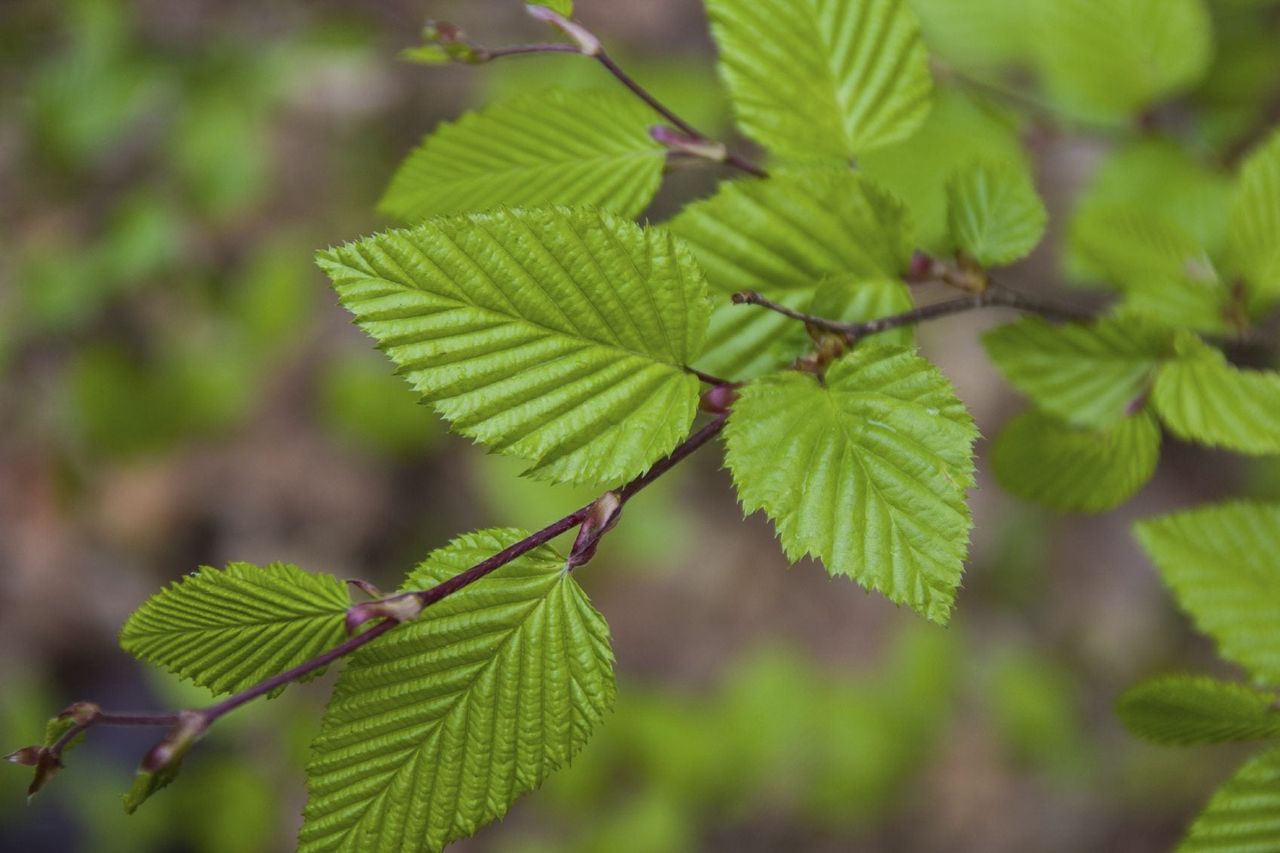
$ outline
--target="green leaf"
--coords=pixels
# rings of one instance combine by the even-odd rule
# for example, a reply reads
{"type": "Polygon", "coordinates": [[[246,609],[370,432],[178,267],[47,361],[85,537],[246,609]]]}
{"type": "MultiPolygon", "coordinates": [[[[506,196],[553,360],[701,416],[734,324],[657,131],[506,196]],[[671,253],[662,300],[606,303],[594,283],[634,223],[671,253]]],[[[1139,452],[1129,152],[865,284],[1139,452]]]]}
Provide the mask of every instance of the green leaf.
{"type": "Polygon", "coordinates": [[[531,5],[539,5],[550,9],[565,18],[572,18],[574,6],[573,0],[539,0],[541,1],[531,5]]]}
{"type": "Polygon", "coordinates": [[[732,96],[738,121],[744,132],[782,157],[804,160],[831,159],[845,161],[909,136],[926,118],[932,86],[927,54],[915,15],[902,0],[708,0],[706,5],[720,56],[720,70],[732,96]]]}
{"type": "Polygon", "coordinates": [[[391,231],[320,254],[319,263],[333,280],[341,300],[364,330],[375,338],[417,390],[462,434],[535,463],[530,473],[550,480],[615,485],[638,474],[684,439],[696,411],[700,383],[683,369],[700,353],[709,310],[702,273],[688,252],[660,228],[643,229],[606,212],[557,207],[478,214],[433,221],[413,229],[391,231]]]}
{"type": "Polygon", "coordinates": [[[1026,317],[988,332],[982,339],[989,356],[1006,379],[1044,411],[1073,426],[1104,429],[1118,422],[1147,393],[1160,362],[1170,348],[1170,332],[1134,316],[1105,318],[1091,325],[1071,324],[1055,326],[1040,317],[1026,317]]]}
{"type": "Polygon", "coordinates": [[[947,621],[964,565],[971,523],[964,495],[973,483],[972,444],[978,432],[943,374],[911,350],[866,343],[832,363],[822,384],[814,376],[791,371],[774,374],[743,387],[726,428],[726,460],[746,513],[763,509],[774,522],[786,553],[794,561],[809,553],[822,561],[832,575],[847,575],[942,624],[947,621]]]}
{"type": "Polygon", "coordinates": [[[1204,76],[1212,56],[1212,25],[1202,0],[1054,0],[1040,4],[1034,36],[1037,62],[1049,89],[1064,106],[1079,117],[1118,120],[1130,117],[1149,105],[1189,89],[1204,76]]]}
{"type": "Polygon", "coordinates": [[[1179,236],[1174,238],[1178,246],[1189,246],[1188,256],[1204,263],[1209,256],[1216,256],[1225,246],[1230,181],[1220,171],[1204,164],[1180,145],[1170,140],[1149,137],[1119,146],[1103,160],[1077,198],[1068,236],[1069,268],[1074,278],[1108,278],[1106,270],[1095,270],[1079,256],[1074,231],[1094,216],[1102,219],[1095,228],[1083,227],[1081,231],[1098,242],[1111,266],[1124,265],[1135,248],[1127,242],[1128,234],[1109,234],[1106,219],[1120,211],[1130,211],[1136,219],[1164,223],[1179,236]]]}
{"type": "Polygon", "coordinates": [[[1230,780],[1218,789],[1191,827],[1178,848],[1179,853],[1280,853],[1280,749],[1271,749],[1249,759],[1230,780]]]}
{"type": "Polygon", "coordinates": [[[958,247],[985,267],[1007,265],[1028,255],[1041,240],[1047,221],[1047,213],[1025,165],[1001,161],[994,163],[977,163],[957,173],[948,185],[950,235],[958,247]]]}
{"type": "Polygon", "coordinates": [[[1257,740],[1280,736],[1280,707],[1275,694],[1261,691],[1242,685],[1210,678],[1186,675],[1172,675],[1149,680],[1131,688],[1121,697],[1117,705],[1117,713],[1126,727],[1136,735],[1158,743],[1181,745],[1257,740]]]}
{"type": "Polygon", "coordinates": [[[232,693],[286,670],[339,643],[344,637],[344,615],[351,602],[344,583],[329,575],[308,573],[291,564],[275,563],[263,567],[235,561],[222,570],[206,566],[157,593],[132,614],[119,634],[122,648],[141,660],[157,665],[216,693],[232,693]]]}
{"type": "Polygon", "coordinates": [[[990,159],[1026,162],[1026,157],[1019,134],[1020,116],[1006,108],[979,103],[961,91],[952,88],[939,90],[928,118],[916,133],[901,142],[872,152],[858,160],[861,171],[884,186],[904,202],[916,226],[918,247],[937,255],[953,252],[954,248],[949,232],[947,186],[955,172],[978,159],[990,159]]]}
{"type": "Polygon", "coordinates": [[[901,204],[874,183],[844,168],[786,173],[763,180],[724,183],[714,197],[688,206],[669,225],[669,229],[687,243],[705,272],[718,304],[711,320],[706,349],[697,366],[732,379],[752,378],[786,363],[795,353],[772,350],[769,344],[795,322],[756,307],[732,305],[728,297],[739,291],[756,290],[801,311],[809,306],[821,281],[842,274],[871,278],[895,278],[908,267],[912,246],[908,216],[901,204]]]}
{"type": "Polygon", "coordinates": [[[379,206],[381,212],[407,222],[418,222],[435,216],[488,210],[503,206],[530,207],[556,203],[601,206],[629,218],[641,213],[658,189],[666,156],[665,149],[649,137],[648,126],[657,119],[653,112],[626,93],[553,90],[498,103],[439,127],[402,163],[379,206]]]}
{"type": "Polygon", "coordinates": [[[129,790],[123,797],[124,812],[131,815],[146,801],[153,795],[169,785],[176,779],[181,765],[179,763],[153,772],[145,771],[140,771],[135,775],[134,780],[129,790]]]}
{"type": "Polygon", "coordinates": [[[1266,142],[1251,154],[1243,165],[1232,200],[1230,222],[1230,244],[1233,261],[1255,294],[1267,305],[1280,299],[1280,131],[1275,131],[1266,142]]]}
{"type": "Polygon", "coordinates": [[[1280,622],[1280,504],[1238,502],[1181,512],[1140,522],[1135,526],[1136,537],[1171,589],[1182,608],[1190,614],[1197,627],[1217,641],[1221,656],[1248,669],[1261,682],[1280,685],[1280,633],[1274,629],[1280,622]]]}
{"type": "Polygon", "coordinates": [[[1036,7],[1025,0],[966,0],[962,4],[951,0],[908,0],[920,19],[926,42],[930,48],[958,65],[971,69],[993,69],[1026,59],[1029,52],[1026,34],[1036,7]]]}
{"type": "Polygon", "coordinates": [[[1006,490],[1019,497],[1059,511],[1093,513],[1107,511],[1127,501],[1152,477],[1159,459],[1161,436],[1156,418],[1147,411],[1123,419],[1102,430],[1073,427],[1048,414],[1032,408],[1010,421],[998,436],[992,450],[992,465],[997,479],[1006,490]]]}
{"type": "Polygon", "coordinates": [[[1280,371],[1240,370],[1229,364],[1222,353],[1190,335],[1180,336],[1178,346],[1179,357],[1166,363],[1159,371],[1152,398],[1155,408],[1170,431],[1182,439],[1251,455],[1280,454],[1280,371]]]}
{"type": "MultiPolygon", "coordinates": [[[[422,612],[421,616],[356,653],[342,672],[327,710],[308,767],[309,799],[300,836],[300,851],[436,850],[502,816],[517,797],[537,787],[552,771],[569,763],[613,703],[615,691],[608,628],[554,551],[544,545],[422,612]]],[[[433,554],[408,577],[405,588],[424,589],[455,575],[528,535],[522,531],[505,529],[468,534],[433,554]]]]}
{"type": "Polygon", "coordinates": [[[1152,204],[1144,199],[1141,203],[1093,206],[1081,212],[1073,221],[1070,237],[1073,253],[1072,261],[1086,276],[1096,276],[1119,288],[1125,296],[1122,306],[1172,326],[1184,326],[1210,332],[1227,331],[1226,317],[1229,294],[1201,241],[1180,224],[1153,210],[1152,204]]]}

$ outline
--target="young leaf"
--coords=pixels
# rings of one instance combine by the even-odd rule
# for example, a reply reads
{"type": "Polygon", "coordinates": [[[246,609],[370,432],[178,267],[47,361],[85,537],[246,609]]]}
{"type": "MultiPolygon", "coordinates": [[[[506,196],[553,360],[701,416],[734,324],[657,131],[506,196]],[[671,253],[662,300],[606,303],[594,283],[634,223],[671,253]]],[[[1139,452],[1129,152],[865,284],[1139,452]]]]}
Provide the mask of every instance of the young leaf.
{"type": "Polygon", "coordinates": [[[1130,688],[1117,703],[1117,713],[1126,727],[1136,735],[1158,743],[1181,745],[1255,740],[1280,737],[1280,707],[1275,694],[1261,691],[1242,685],[1206,677],[1175,675],[1152,679],[1130,688]]]}
{"type": "Polygon", "coordinates": [[[536,464],[530,473],[550,480],[614,485],[642,472],[685,437],[697,407],[699,381],[683,369],[700,351],[709,312],[703,276],[688,251],[660,229],[643,229],[608,212],[560,208],[492,212],[437,220],[412,229],[391,231],[320,254],[319,263],[333,280],[341,300],[423,396],[463,434],[536,464]]]}
{"type": "Polygon", "coordinates": [[[1238,180],[1231,206],[1230,246],[1235,265],[1245,278],[1252,291],[1260,296],[1265,305],[1280,299],[1280,130],[1247,158],[1238,180]]]}
{"type": "Polygon", "coordinates": [[[927,56],[915,15],[902,0],[708,0],[707,8],[720,56],[720,69],[732,96],[738,121],[744,132],[781,156],[802,160],[825,159],[848,161],[864,153],[909,136],[927,116],[932,85],[927,56]]]}
{"type": "Polygon", "coordinates": [[[1010,421],[996,439],[992,451],[992,465],[997,479],[1006,490],[1017,496],[1059,511],[1094,513],[1109,510],[1127,501],[1151,478],[1158,462],[1161,440],[1160,430],[1155,417],[1146,411],[1122,419],[1106,429],[1076,428],[1033,408],[1010,421]]]}
{"type": "MultiPolygon", "coordinates": [[[[300,835],[300,851],[436,851],[504,814],[511,803],[571,760],[613,703],[615,691],[608,628],[554,551],[544,545],[422,612],[421,616],[355,654],[342,673],[326,712],[308,767],[309,798],[300,835]]],[[[523,531],[504,529],[470,533],[431,555],[407,579],[405,588],[422,589],[441,582],[526,536],[523,531]]]]}
{"type": "Polygon", "coordinates": [[[206,566],[157,593],[130,616],[119,635],[122,648],[139,659],[160,666],[216,693],[232,693],[286,670],[339,643],[344,637],[344,615],[351,602],[345,584],[330,575],[308,573],[291,564],[275,563],[263,567],[235,561],[222,570],[206,566]]]}
{"type": "Polygon", "coordinates": [[[1138,540],[1171,589],[1183,609],[1189,613],[1198,628],[1218,641],[1221,656],[1250,670],[1258,680],[1280,685],[1280,634],[1273,627],[1280,623],[1280,505],[1239,502],[1187,511],[1139,522],[1134,529],[1138,540]]]}
{"type": "Polygon", "coordinates": [[[1133,245],[1123,223],[1123,211],[1130,211],[1136,219],[1164,223],[1177,245],[1189,247],[1189,257],[1203,262],[1219,253],[1226,245],[1228,204],[1231,188],[1228,178],[1172,140],[1146,136],[1112,150],[1090,177],[1089,182],[1077,198],[1068,235],[1069,269],[1074,278],[1109,278],[1107,271],[1093,269],[1079,254],[1074,231],[1078,229],[1099,244],[1110,267],[1136,267],[1140,276],[1147,265],[1141,256],[1134,264],[1133,253],[1141,248],[1133,245]],[[1120,226],[1118,234],[1109,230],[1108,218],[1120,226]],[[1096,225],[1079,225],[1096,219],[1096,225]]]}
{"type": "Polygon", "coordinates": [[[1200,239],[1173,220],[1152,210],[1150,201],[1138,203],[1095,205],[1081,211],[1073,221],[1070,237],[1074,265],[1087,276],[1096,276],[1121,290],[1125,297],[1122,306],[1171,326],[1183,326],[1209,332],[1227,331],[1226,315],[1229,293],[1200,239]]]}
{"type": "Polygon", "coordinates": [[[529,207],[555,203],[599,206],[629,218],[641,213],[657,191],[666,157],[665,149],[649,137],[648,127],[657,117],[642,104],[624,93],[554,90],[499,103],[440,126],[400,166],[378,208],[383,213],[411,223],[442,215],[481,211],[502,207],[529,207]]]}
{"type": "Polygon", "coordinates": [[[1160,368],[1153,395],[1155,408],[1168,428],[1182,439],[1253,455],[1280,453],[1280,372],[1238,369],[1228,363],[1222,353],[1191,335],[1179,337],[1178,356],[1160,368]]]}
{"type": "Polygon", "coordinates": [[[809,553],[822,561],[832,575],[847,575],[940,623],[946,623],[962,573],[971,523],[964,495],[973,483],[972,444],[978,433],[962,403],[939,371],[911,350],[868,343],[858,347],[829,366],[824,383],[809,375],[791,371],[770,375],[743,388],[726,428],[726,460],[746,513],[762,509],[774,521],[787,556],[794,561],[809,553]]]}
{"type": "Polygon", "coordinates": [[[795,354],[779,354],[768,347],[794,321],[755,307],[731,305],[728,297],[739,291],[756,290],[799,310],[806,310],[823,279],[843,274],[872,278],[896,278],[907,267],[912,249],[908,216],[901,204],[875,184],[846,169],[826,169],[782,174],[759,181],[725,183],[712,198],[687,206],[668,228],[689,245],[717,296],[718,305],[712,316],[706,350],[697,365],[703,369],[738,379],[754,377],[783,364],[795,354]]]}
{"type": "Polygon", "coordinates": [[[1148,390],[1160,361],[1170,348],[1170,332],[1134,316],[1105,318],[1092,325],[1071,324],[1056,326],[1039,317],[1027,317],[997,328],[984,335],[983,343],[992,361],[1010,383],[1048,413],[1071,425],[1102,430],[1117,423],[1148,390]]]}
{"type": "Polygon", "coordinates": [[[1190,88],[1206,73],[1212,54],[1211,20],[1202,0],[1054,0],[1042,4],[1037,19],[1035,55],[1048,87],[1067,108],[1082,117],[1119,120],[1135,114],[1148,105],[1190,88]]]}
{"type": "Polygon", "coordinates": [[[1280,848],[1280,756],[1279,748],[1269,750],[1251,758],[1215,794],[1191,827],[1178,848],[1179,853],[1276,853],[1280,848]]]}
{"type": "Polygon", "coordinates": [[[993,159],[1025,162],[1026,156],[1019,133],[1019,117],[1013,111],[978,102],[964,92],[953,87],[936,91],[933,106],[924,124],[907,139],[859,158],[859,170],[880,183],[904,202],[915,225],[917,247],[936,255],[943,255],[955,251],[948,224],[948,184],[955,172],[977,160],[993,159]]]}
{"type": "Polygon", "coordinates": [[[950,234],[956,246],[986,267],[1007,265],[1028,255],[1041,240],[1047,221],[1047,213],[1024,164],[1001,161],[997,163],[978,163],[956,173],[948,184],[950,234]]]}

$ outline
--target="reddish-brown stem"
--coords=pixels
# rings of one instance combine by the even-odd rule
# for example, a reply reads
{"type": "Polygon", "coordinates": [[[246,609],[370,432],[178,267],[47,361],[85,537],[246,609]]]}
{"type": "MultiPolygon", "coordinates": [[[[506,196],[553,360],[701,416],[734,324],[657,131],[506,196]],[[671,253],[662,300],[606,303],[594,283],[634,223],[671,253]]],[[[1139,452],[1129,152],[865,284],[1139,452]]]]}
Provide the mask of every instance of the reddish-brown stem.
{"type": "MultiPolygon", "coordinates": [[[[704,143],[712,144],[716,141],[702,133],[668,107],[621,68],[605,50],[599,49],[591,53],[585,53],[578,45],[558,43],[539,43],[501,48],[478,48],[479,62],[510,56],[552,53],[576,54],[594,59],[634,95],[674,126],[693,140],[704,143]]],[[[721,159],[716,161],[757,177],[767,177],[767,171],[746,158],[726,151],[721,159]]]]}
{"type": "MultiPolygon", "coordinates": [[[[329,665],[379,638],[403,623],[393,618],[383,618],[338,645],[311,659],[256,684],[200,711],[175,713],[119,713],[102,711],[96,707],[60,737],[49,750],[55,760],[70,741],[83,732],[97,725],[118,726],[165,726],[175,732],[185,716],[197,718],[197,730],[202,732],[221,717],[252,701],[329,665]]],[[[416,599],[421,608],[429,606],[455,593],[532,550],[583,524],[596,505],[593,501],[466,570],[431,588],[397,594],[373,603],[385,604],[408,598],[416,599]]],[[[647,471],[613,493],[621,505],[708,442],[724,428],[728,413],[720,413],[647,471]]]]}
{"type": "Polygon", "coordinates": [[[852,343],[871,335],[985,307],[1006,307],[1066,322],[1088,322],[1096,318],[1092,313],[1033,299],[1003,287],[993,285],[983,292],[927,305],[895,315],[858,323],[844,323],[794,310],[752,291],[734,294],[732,298],[735,304],[756,305],[800,321],[813,328],[843,337],[848,342],[852,343]]]}

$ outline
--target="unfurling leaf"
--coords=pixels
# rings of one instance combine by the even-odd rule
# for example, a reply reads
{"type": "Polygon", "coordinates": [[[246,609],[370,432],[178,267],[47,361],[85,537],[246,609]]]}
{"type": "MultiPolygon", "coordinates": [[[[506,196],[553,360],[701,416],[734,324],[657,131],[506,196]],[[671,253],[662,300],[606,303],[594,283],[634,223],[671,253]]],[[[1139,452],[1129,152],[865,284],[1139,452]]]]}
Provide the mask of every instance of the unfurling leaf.
{"type": "Polygon", "coordinates": [[[1253,455],[1280,454],[1280,371],[1241,370],[1229,364],[1221,352],[1189,334],[1178,338],[1178,357],[1161,366],[1151,400],[1169,430],[1182,439],[1253,455]]]}
{"type": "MultiPolygon", "coordinates": [[[[565,559],[544,545],[423,611],[419,618],[367,646],[351,659],[338,680],[308,766],[309,799],[300,836],[300,851],[436,851],[503,815],[515,798],[536,788],[551,772],[569,763],[613,703],[615,690],[608,628],[565,567],[565,559]]],[[[406,580],[406,589],[430,588],[529,535],[519,530],[490,530],[464,536],[428,557],[406,580]]]]}
{"type": "Polygon", "coordinates": [[[1105,318],[1092,325],[1070,324],[1056,326],[1038,317],[1028,317],[992,330],[984,336],[983,343],[991,359],[1007,380],[1040,408],[1068,424],[1104,430],[1131,413],[1149,391],[1162,358],[1171,352],[1171,334],[1164,328],[1133,316],[1105,318]]]}
{"type": "Polygon", "coordinates": [[[738,121],[744,132],[782,157],[800,160],[849,160],[910,135],[923,122],[929,110],[932,80],[917,18],[903,0],[708,0],[707,8],[720,56],[720,68],[732,97],[738,121]]]}
{"type": "Polygon", "coordinates": [[[978,433],[962,403],[939,371],[910,349],[867,343],[831,364],[822,384],[813,376],[790,371],[771,375],[743,387],[726,429],[726,460],[746,513],[763,509],[774,522],[786,554],[794,561],[808,554],[820,559],[832,575],[845,575],[943,624],[947,621],[962,574],[971,521],[965,497],[973,482],[972,444],[978,433]]]}
{"type": "Polygon", "coordinates": [[[308,573],[291,564],[275,563],[262,567],[237,561],[223,570],[206,566],[156,594],[131,615],[121,631],[120,642],[125,651],[217,693],[235,692],[301,663],[340,642],[344,638],[343,619],[351,600],[343,582],[329,575],[308,573]]]}
{"type": "Polygon", "coordinates": [[[797,310],[808,310],[820,284],[828,278],[894,279],[906,269],[912,249],[908,214],[899,202],[874,183],[846,169],[823,169],[783,174],[759,181],[725,183],[711,199],[689,205],[668,226],[690,246],[719,301],[712,315],[706,350],[697,366],[734,379],[752,378],[786,363],[801,353],[775,345],[795,324],[793,320],[757,308],[730,304],[729,297],[739,291],[756,290],[797,310]]]}
{"type": "Polygon", "coordinates": [[[1151,478],[1158,464],[1161,440],[1159,424],[1151,413],[1143,411],[1103,429],[1073,427],[1033,408],[1010,421],[996,439],[992,452],[992,465],[999,483],[1014,495],[1059,511],[1096,513],[1109,510],[1127,501],[1151,478]]]}
{"type": "Polygon", "coordinates": [[[1041,240],[1047,221],[1047,213],[1024,164],[1011,162],[976,164],[955,174],[948,185],[950,232],[954,245],[986,267],[1007,265],[1028,255],[1041,240]]]}
{"type": "Polygon", "coordinates": [[[1248,669],[1260,681],[1280,685],[1280,633],[1274,629],[1280,622],[1280,505],[1238,502],[1186,511],[1140,522],[1135,528],[1136,536],[1183,608],[1191,616],[1197,627],[1217,641],[1221,656],[1248,669]]]}
{"type": "Polygon", "coordinates": [[[699,381],[684,369],[700,353],[710,310],[702,273],[688,251],[660,228],[643,229],[608,212],[558,207],[494,212],[436,220],[415,228],[389,231],[321,254],[318,263],[331,276],[342,302],[399,367],[411,383],[460,433],[536,464],[530,473],[549,480],[613,486],[639,474],[686,436],[698,405],[699,381]]]}
{"type": "Polygon", "coordinates": [[[1174,675],[1152,679],[1130,688],[1119,700],[1116,713],[1130,731],[1146,739],[1165,744],[1192,744],[1246,741],[1280,737],[1280,708],[1275,694],[1211,678],[1186,675],[1174,675]]]}
{"type": "Polygon", "coordinates": [[[660,183],[666,152],[647,132],[657,116],[626,93],[553,90],[498,103],[438,128],[401,165],[379,206],[381,211],[411,224],[439,215],[485,211],[500,207],[527,207],[551,204],[595,205],[631,218],[641,212],[652,198],[660,183]]]}

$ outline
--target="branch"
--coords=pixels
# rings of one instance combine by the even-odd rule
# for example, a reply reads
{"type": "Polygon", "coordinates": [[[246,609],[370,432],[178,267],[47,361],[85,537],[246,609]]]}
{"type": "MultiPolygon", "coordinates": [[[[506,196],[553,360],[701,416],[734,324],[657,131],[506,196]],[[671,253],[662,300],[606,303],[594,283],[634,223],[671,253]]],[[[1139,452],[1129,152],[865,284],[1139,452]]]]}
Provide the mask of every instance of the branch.
{"type": "Polygon", "coordinates": [[[59,716],[75,720],[73,725],[50,746],[25,747],[6,757],[12,762],[36,767],[37,775],[30,793],[34,793],[61,765],[60,755],[72,740],[94,726],[152,726],[169,728],[167,736],[149,752],[143,767],[151,773],[166,765],[167,757],[180,755],[219,718],[260,697],[323,668],[365,646],[417,615],[421,610],[465,588],[512,561],[578,526],[582,529],[566,566],[573,569],[589,561],[601,536],[616,522],[624,503],[707,443],[724,428],[729,413],[721,412],[643,474],[621,487],[582,507],[477,564],[429,589],[411,591],[355,605],[348,612],[348,628],[353,631],[369,621],[374,624],[316,657],[240,691],[205,709],[172,713],[113,713],[87,701],[74,704],[59,716]]]}
{"type": "Polygon", "coordinates": [[[991,285],[983,292],[927,305],[899,314],[857,323],[839,322],[798,311],[773,301],[754,291],[747,291],[734,294],[732,300],[735,304],[756,305],[805,323],[810,328],[840,336],[850,345],[866,337],[890,330],[987,307],[1005,307],[1065,322],[1088,322],[1096,318],[1093,314],[1053,303],[1034,299],[1002,286],[991,285]]]}
{"type": "Polygon", "coordinates": [[[478,64],[509,56],[555,53],[580,55],[595,60],[626,88],[680,132],[674,135],[659,125],[651,130],[651,136],[670,150],[697,156],[710,161],[720,163],[757,177],[767,177],[767,172],[752,161],[728,151],[726,146],[696,129],[635,80],[609,55],[595,35],[576,22],[561,16],[546,7],[532,5],[525,7],[530,15],[555,27],[572,39],[574,43],[539,43],[498,48],[487,48],[467,41],[460,31],[450,25],[437,25],[437,37],[444,35],[443,42],[463,44],[469,49],[455,57],[455,61],[478,64]]]}

